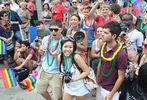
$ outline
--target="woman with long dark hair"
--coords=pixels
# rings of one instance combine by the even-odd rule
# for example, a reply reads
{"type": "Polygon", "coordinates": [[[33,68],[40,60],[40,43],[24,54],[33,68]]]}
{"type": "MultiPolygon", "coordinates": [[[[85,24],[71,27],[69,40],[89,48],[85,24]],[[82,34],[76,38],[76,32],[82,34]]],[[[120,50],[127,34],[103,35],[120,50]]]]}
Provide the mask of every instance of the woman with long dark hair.
{"type": "Polygon", "coordinates": [[[84,78],[88,76],[90,72],[87,65],[86,64],[80,55],[75,53],[76,47],[76,43],[74,39],[75,38],[69,37],[64,37],[61,43],[62,54],[57,57],[58,63],[59,65],[60,63],[60,76],[62,80],[64,91],[63,95],[63,99],[61,100],[73,100],[73,97],[76,97],[76,100],[85,100],[85,95],[89,92],[85,85],[83,81],[84,78]]]}

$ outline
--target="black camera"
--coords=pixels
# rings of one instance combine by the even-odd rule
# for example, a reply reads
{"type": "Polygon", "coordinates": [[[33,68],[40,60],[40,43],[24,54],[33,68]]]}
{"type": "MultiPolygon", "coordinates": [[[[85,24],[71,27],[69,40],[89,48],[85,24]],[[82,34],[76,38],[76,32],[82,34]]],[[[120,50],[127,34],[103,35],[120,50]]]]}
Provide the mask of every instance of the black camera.
{"type": "Polygon", "coordinates": [[[39,39],[36,39],[35,42],[35,46],[38,47],[39,45],[39,39]]]}
{"type": "Polygon", "coordinates": [[[127,34],[123,31],[121,33],[122,38],[123,37],[127,34]]]}
{"type": "Polygon", "coordinates": [[[64,73],[63,74],[63,78],[65,82],[65,83],[69,83],[71,79],[69,78],[73,76],[72,75],[70,72],[66,72],[64,73]]]}

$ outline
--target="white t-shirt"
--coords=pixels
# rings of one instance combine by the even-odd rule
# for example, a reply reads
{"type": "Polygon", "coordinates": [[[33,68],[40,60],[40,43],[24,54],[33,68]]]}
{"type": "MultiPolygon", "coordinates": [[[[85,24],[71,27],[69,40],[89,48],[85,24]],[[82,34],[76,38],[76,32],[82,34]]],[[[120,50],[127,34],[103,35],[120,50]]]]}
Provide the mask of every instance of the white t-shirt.
{"type": "Polygon", "coordinates": [[[129,33],[128,32],[129,42],[131,47],[137,54],[137,47],[141,47],[142,45],[143,40],[144,42],[143,34],[137,30],[135,28],[134,30],[129,33]]]}

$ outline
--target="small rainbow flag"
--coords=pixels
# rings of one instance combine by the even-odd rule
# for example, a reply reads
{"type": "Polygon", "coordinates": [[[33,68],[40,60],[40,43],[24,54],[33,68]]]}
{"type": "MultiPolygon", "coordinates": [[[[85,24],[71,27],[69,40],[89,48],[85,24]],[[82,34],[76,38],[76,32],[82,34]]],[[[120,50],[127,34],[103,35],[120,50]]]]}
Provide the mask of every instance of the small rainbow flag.
{"type": "Polygon", "coordinates": [[[26,82],[27,86],[27,90],[30,91],[34,89],[36,85],[36,77],[32,75],[30,76],[26,79],[24,81],[26,82]]]}
{"type": "Polygon", "coordinates": [[[6,43],[2,40],[0,40],[0,55],[3,54],[7,54],[7,47],[6,43]]]}
{"type": "Polygon", "coordinates": [[[8,68],[10,69],[0,69],[0,71],[2,78],[5,88],[9,88],[17,86],[16,80],[15,79],[14,72],[12,68],[8,68]]]}

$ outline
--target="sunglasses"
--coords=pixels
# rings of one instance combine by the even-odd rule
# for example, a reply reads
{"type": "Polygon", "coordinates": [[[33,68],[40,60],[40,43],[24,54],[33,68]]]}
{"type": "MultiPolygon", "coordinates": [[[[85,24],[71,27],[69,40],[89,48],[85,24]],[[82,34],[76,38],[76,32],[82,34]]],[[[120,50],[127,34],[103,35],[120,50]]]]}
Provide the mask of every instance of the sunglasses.
{"type": "Polygon", "coordinates": [[[71,3],[76,4],[78,2],[73,2],[71,3]]]}
{"type": "Polygon", "coordinates": [[[60,30],[57,28],[49,28],[51,32],[55,31],[53,32],[58,32],[60,30]]]}
{"type": "Polygon", "coordinates": [[[63,37],[63,39],[61,40],[65,41],[69,40],[73,42],[75,42],[75,39],[72,37],[63,37]]]}
{"type": "Polygon", "coordinates": [[[143,45],[146,50],[147,48],[147,44],[142,43],[142,45],[143,45]]]}
{"type": "Polygon", "coordinates": [[[7,17],[9,15],[3,15],[3,17],[7,17]]]}

